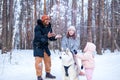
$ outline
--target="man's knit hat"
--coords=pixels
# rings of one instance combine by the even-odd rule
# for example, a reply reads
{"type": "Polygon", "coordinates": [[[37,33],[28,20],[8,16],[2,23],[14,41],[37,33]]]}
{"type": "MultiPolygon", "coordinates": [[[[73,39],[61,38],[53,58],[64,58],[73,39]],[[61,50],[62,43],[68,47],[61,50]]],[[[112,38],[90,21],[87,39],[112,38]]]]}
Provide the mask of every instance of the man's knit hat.
{"type": "Polygon", "coordinates": [[[41,18],[42,22],[43,21],[50,19],[51,18],[47,15],[43,15],[41,18]]]}

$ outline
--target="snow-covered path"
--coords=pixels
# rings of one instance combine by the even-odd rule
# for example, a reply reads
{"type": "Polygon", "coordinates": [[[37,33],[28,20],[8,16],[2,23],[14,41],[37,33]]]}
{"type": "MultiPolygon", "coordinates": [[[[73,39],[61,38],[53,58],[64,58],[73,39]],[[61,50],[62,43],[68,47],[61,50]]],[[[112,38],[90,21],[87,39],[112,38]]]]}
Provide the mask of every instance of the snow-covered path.
{"type": "MultiPolygon", "coordinates": [[[[34,65],[34,59],[32,50],[18,50],[14,51],[11,63],[10,65],[9,55],[7,54],[1,55],[0,53],[0,80],[36,80],[35,70],[34,65]]],[[[107,52],[106,54],[102,55],[95,55],[96,66],[93,77],[93,80],[120,80],[120,61],[119,63],[120,57],[120,52],[113,53],[107,52]]],[[[61,63],[61,59],[60,61],[59,57],[57,53],[54,54],[52,51],[52,57],[51,55],[52,61],[52,69],[51,73],[57,76],[56,80],[62,80],[62,76],[61,63]]],[[[80,79],[78,80],[87,80],[85,79],[87,78],[79,76],[81,77],[79,77],[80,79]]],[[[43,78],[45,77],[45,73],[43,70],[43,78]]],[[[43,79],[46,80],[48,79],[43,79]]]]}

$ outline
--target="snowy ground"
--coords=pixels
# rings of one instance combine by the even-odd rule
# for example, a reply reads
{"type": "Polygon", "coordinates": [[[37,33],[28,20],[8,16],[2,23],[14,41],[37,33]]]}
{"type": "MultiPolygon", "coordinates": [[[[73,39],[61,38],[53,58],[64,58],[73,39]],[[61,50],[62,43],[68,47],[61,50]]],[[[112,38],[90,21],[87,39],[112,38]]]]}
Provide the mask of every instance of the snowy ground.
{"type": "MultiPolygon", "coordinates": [[[[0,53],[0,80],[37,80],[36,77],[35,73],[34,62],[33,51],[31,50],[15,50],[13,53],[12,59],[10,64],[9,54],[5,54],[1,55],[0,53]]],[[[96,66],[93,77],[93,80],[120,80],[120,64],[119,59],[120,61],[120,52],[110,53],[108,49],[105,54],[101,55],[95,55],[96,66]]],[[[62,80],[61,77],[62,77],[61,64],[61,60],[59,58],[58,54],[51,51],[52,53],[52,71],[51,73],[57,76],[56,80],[62,80]]],[[[80,75],[80,80],[86,80],[86,78],[81,76],[80,75]]],[[[43,70],[43,78],[45,77],[45,73],[43,70]]],[[[43,79],[46,80],[48,79],[43,79]]]]}

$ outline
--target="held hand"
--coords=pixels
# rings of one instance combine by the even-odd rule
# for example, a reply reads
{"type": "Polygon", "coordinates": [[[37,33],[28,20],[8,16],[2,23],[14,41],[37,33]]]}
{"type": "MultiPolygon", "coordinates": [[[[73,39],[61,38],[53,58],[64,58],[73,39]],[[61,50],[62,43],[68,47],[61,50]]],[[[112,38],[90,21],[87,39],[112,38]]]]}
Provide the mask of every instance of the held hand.
{"type": "Polygon", "coordinates": [[[49,32],[47,36],[48,36],[48,38],[52,37],[51,33],[49,32]]]}
{"type": "Polygon", "coordinates": [[[56,36],[56,34],[55,33],[51,33],[52,36],[56,36]]]}
{"type": "Polygon", "coordinates": [[[48,36],[48,38],[55,36],[55,33],[51,33],[49,32],[47,36],[48,36]]]}
{"type": "Polygon", "coordinates": [[[63,36],[59,34],[58,34],[54,37],[57,39],[61,38],[63,36]]]}

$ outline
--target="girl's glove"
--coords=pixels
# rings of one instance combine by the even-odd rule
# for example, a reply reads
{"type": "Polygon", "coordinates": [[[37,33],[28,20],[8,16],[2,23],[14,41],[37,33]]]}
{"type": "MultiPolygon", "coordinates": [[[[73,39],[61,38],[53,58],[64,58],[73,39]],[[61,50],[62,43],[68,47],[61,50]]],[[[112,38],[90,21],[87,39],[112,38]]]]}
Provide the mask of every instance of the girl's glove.
{"type": "Polygon", "coordinates": [[[73,50],[73,52],[76,56],[77,53],[77,50],[73,50]]]}

